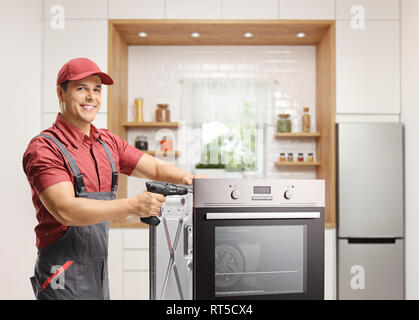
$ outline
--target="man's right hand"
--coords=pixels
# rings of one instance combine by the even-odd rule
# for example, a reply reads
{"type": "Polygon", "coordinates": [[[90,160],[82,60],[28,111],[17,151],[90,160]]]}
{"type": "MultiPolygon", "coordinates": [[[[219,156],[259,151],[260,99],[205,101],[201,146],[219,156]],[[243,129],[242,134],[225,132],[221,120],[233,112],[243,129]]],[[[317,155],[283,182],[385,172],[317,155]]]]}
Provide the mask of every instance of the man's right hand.
{"type": "Polygon", "coordinates": [[[133,211],[136,216],[142,217],[157,216],[160,214],[161,206],[166,200],[165,196],[159,194],[146,191],[142,191],[144,192],[139,193],[136,197],[132,198],[133,211]]]}

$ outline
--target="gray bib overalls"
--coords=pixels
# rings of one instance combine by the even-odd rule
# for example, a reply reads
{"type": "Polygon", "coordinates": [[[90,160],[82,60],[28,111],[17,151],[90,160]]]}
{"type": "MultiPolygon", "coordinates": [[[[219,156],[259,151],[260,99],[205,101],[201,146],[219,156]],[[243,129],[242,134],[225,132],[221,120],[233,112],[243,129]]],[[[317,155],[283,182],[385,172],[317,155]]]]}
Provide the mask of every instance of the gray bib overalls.
{"type": "MultiPolygon", "coordinates": [[[[39,250],[35,268],[34,276],[30,278],[37,300],[85,299],[99,299],[104,300],[109,299],[109,288],[107,264],[109,221],[89,226],[69,226],[64,236],[46,247],[39,250]]],[[[114,160],[108,147],[104,142],[98,139],[107,154],[112,170],[112,181],[111,192],[86,192],[84,181],[74,159],[66,148],[55,138],[41,133],[40,135],[53,141],[59,148],[70,167],[74,177],[75,196],[89,199],[110,200],[115,200],[118,176],[114,160]]]]}

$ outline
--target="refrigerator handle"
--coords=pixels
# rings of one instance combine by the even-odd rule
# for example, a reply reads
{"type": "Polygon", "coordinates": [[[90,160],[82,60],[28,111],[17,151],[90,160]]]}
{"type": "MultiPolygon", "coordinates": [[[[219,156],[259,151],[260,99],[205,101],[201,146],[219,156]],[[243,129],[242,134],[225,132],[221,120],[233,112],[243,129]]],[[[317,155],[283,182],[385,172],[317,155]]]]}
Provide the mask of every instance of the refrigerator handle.
{"type": "Polygon", "coordinates": [[[396,240],[400,238],[348,238],[347,240],[349,244],[395,244],[396,240]]]}

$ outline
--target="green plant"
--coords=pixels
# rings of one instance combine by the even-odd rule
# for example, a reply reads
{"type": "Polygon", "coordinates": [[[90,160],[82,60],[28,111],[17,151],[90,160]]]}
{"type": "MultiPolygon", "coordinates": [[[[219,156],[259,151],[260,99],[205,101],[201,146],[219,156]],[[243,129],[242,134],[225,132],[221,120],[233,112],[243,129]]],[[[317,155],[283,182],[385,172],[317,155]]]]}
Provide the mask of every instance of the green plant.
{"type": "Polygon", "coordinates": [[[223,164],[202,164],[200,163],[195,166],[196,169],[225,169],[225,165],[223,164]]]}

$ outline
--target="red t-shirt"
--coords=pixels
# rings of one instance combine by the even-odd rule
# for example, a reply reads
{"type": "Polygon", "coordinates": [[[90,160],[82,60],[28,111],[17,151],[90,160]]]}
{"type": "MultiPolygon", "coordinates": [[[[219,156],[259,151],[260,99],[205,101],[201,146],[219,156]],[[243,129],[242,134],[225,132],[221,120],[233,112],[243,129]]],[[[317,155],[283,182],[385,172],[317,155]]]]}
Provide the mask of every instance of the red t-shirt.
{"type": "MultiPolygon", "coordinates": [[[[83,177],[87,192],[98,192],[111,191],[112,169],[108,158],[102,145],[97,141],[98,137],[107,144],[113,156],[118,173],[130,175],[133,171],[143,152],[131,146],[121,138],[113,134],[107,129],[98,129],[91,124],[90,137],[66,121],[59,113],[53,126],[41,132],[50,135],[58,139],[67,149],[74,159],[83,177]]],[[[47,138],[38,136],[30,142],[23,156],[23,168],[32,190],[32,199],[36,212],[38,224],[35,228],[36,238],[36,246],[41,249],[62,237],[68,228],[60,223],[52,216],[41,202],[39,196],[46,188],[59,182],[68,181],[74,183],[74,176],[67,162],[56,144],[47,138]]]]}

